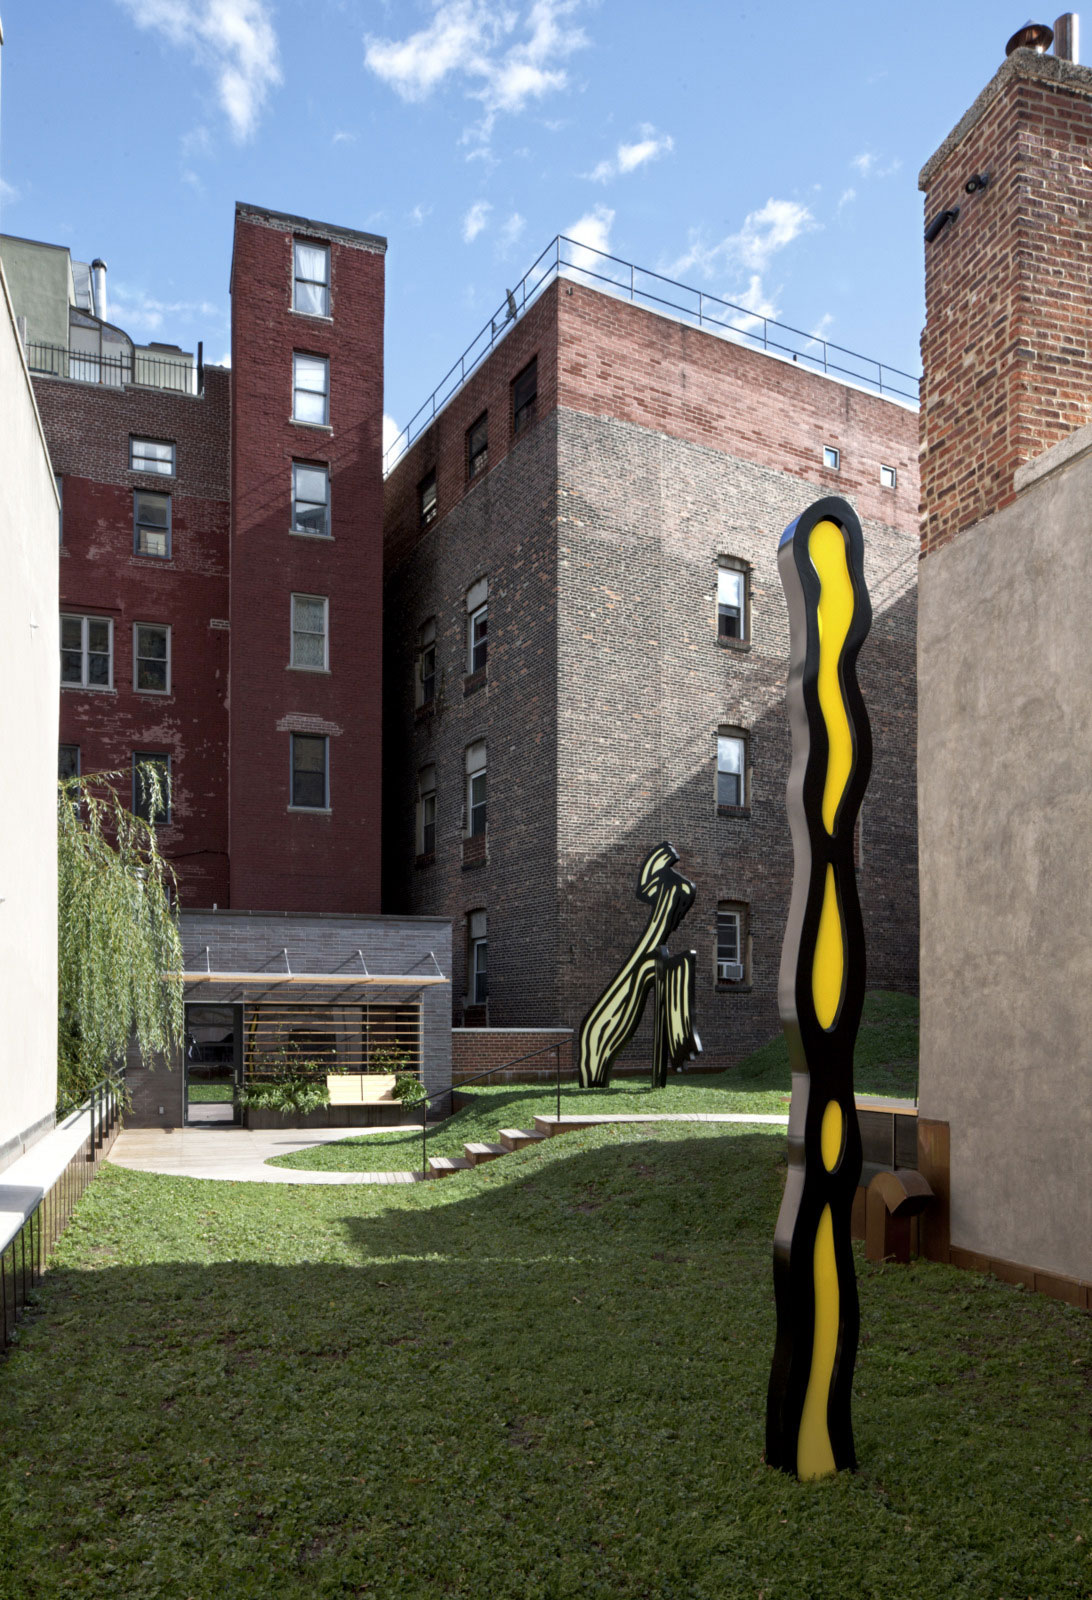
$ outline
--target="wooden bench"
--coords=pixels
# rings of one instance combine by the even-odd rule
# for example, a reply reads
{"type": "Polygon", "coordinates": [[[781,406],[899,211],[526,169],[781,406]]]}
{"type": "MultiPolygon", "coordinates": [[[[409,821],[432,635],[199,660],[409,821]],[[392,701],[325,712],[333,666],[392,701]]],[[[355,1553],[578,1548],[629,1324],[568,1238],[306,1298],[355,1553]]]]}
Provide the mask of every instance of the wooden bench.
{"type": "Polygon", "coordinates": [[[395,1074],[363,1073],[327,1074],[326,1082],[331,1106],[389,1103],[394,1100],[393,1092],[396,1082],[395,1074]]]}

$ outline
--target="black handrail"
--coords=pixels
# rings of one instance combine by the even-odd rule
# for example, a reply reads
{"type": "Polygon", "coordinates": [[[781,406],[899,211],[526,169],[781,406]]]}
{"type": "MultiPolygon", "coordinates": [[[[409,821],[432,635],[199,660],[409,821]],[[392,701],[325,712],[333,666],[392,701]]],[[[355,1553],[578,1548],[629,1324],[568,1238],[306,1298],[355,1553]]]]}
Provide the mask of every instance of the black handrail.
{"type": "Polygon", "coordinates": [[[455,1115],[454,1096],[457,1090],[487,1078],[498,1072],[506,1071],[544,1054],[554,1053],[556,1061],[557,1102],[557,1114],[560,1119],[561,1087],[561,1040],[503,1063],[482,1073],[461,1080],[458,1084],[422,1097],[420,1102],[422,1109],[422,1176],[427,1177],[427,1110],[433,1100],[451,1098],[452,1108],[446,1117],[440,1118],[439,1123],[445,1122],[455,1115]]]}

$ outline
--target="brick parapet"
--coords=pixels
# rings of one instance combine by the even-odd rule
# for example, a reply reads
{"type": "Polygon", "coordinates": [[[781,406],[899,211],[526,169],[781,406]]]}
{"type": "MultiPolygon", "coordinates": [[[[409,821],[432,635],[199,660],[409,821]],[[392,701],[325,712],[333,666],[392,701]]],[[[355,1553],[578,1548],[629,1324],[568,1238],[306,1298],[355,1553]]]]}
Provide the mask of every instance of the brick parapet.
{"type": "Polygon", "coordinates": [[[1021,49],[1011,57],[921,173],[928,221],[958,204],[961,215],[926,246],[926,321],[922,339],[923,372],[921,422],[922,514],[921,549],[923,557],[1014,498],[1016,470],[1092,419],[1092,355],[1087,334],[1092,292],[1092,268],[1083,223],[1092,197],[1092,70],[1021,49]],[[988,186],[967,196],[966,179],[985,172],[988,186]]]}

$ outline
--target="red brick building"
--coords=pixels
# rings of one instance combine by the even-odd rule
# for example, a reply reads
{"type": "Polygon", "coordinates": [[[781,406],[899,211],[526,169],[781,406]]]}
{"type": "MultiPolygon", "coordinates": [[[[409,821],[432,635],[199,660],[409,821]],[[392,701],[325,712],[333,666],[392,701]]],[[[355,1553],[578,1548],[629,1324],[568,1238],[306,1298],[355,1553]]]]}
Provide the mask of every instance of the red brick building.
{"type": "Polygon", "coordinates": [[[790,741],[783,707],[788,625],[775,557],[781,529],[819,494],[844,494],[862,515],[876,622],[859,668],[874,730],[876,757],[859,843],[872,984],[913,990],[917,980],[914,637],[918,494],[916,410],[815,368],[752,343],[589,285],[580,269],[556,276],[523,310],[389,473],[386,490],[386,906],[452,917],[455,1016],[500,1027],[575,1025],[644,926],[633,885],[645,851],[669,838],[699,897],[674,943],[698,949],[698,1022],[708,1062],[734,1060],[777,1031],[777,968],[791,877],[791,850],[783,805],[790,741]]]}
{"type": "Polygon", "coordinates": [[[174,346],[139,346],[106,319],[105,265],[83,266],[58,247],[5,238],[2,251],[63,503],[61,542],[61,759],[70,771],[121,770],[127,786],[139,760],[156,761],[171,774],[171,812],[162,821],[162,846],[179,873],[183,904],[283,911],[376,912],[380,909],[381,455],[384,240],[371,235],[241,204],[236,209],[232,279],[232,368],[206,367],[174,346]]]}

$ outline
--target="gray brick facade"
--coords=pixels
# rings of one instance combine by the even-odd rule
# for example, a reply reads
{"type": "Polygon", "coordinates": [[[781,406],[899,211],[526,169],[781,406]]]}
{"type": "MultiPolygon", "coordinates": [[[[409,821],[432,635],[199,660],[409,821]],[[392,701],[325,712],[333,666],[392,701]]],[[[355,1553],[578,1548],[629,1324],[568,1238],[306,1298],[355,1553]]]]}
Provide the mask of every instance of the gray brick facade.
{"type": "Polygon", "coordinates": [[[463,485],[458,427],[443,417],[396,468],[387,484],[385,905],[452,918],[455,1020],[483,1021],[467,997],[467,915],[488,911],[490,1026],[574,1026],[634,943],[645,917],[633,891],[643,854],[666,837],[697,884],[698,900],[672,945],[698,951],[698,1022],[708,1066],[733,1062],[778,1031],[777,973],[793,863],[784,805],[790,742],[784,707],[788,621],[775,558],[782,528],[822,493],[845,493],[863,517],[875,623],[859,667],[875,735],[875,764],[859,837],[861,884],[873,985],[917,988],[916,736],[915,645],[917,502],[913,413],[689,329],[679,365],[660,362],[656,409],[642,420],[622,377],[612,399],[589,393],[619,350],[665,356],[680,339],[677,325],[587,292],[575,306],[566,291],[552,303],[561,331],[538,302],[540,392],[558,396],[526,434],[506,435],[502,409],[505,384],[528,355],[530,319],[510,357],[503,343],[459,398],[469,419],[490,403],[490,471],[463,485]],[[484,861],[466,861],[463,751],[479,738],[488,740],[488,821],[484,861]],[[727,556],[747,570],[749,626],[743,643],[717,640],[717,560],[727,556]],[[717,728],[746,734],[749,772],[745,807],[729,813],[716,805],[717,728]],[[485,683],[466,683],[465,590],[482,575],[489,579],[489,659],[485,683]],[[749,947],[744,983],[716,982],[716,912],[720,902],[742,906],[749,947]],[[717,371],[754,401],[729,415],[716,445],[706,409],[691,427],[686,402],[692,372],[717,395],[717,371]],[[414,670],[419,628],[436,619],[438,693],[430,710],[415,709],[414,670]],[[436,769],[437,823],[433,857],[418,858],[414,825],[418,773],[436,769]],[[424,530],[415,527],[414,486],[435,466],[441,486],[439,516],[424,530]],[[594,352],[582,355],[581,392],[565,394],[576,363],[566,355],[574,321],[594,352]],[[843,455],[837,474],[822,469],[822,445],[835,438],[843,455]],[[896,465],[898,487],[881,492],[879,464],[896,465]],[[773,463],[778,428],[788,470],[773,463]],[[458,487],[445,505],[444,481],[458,487]]]}

